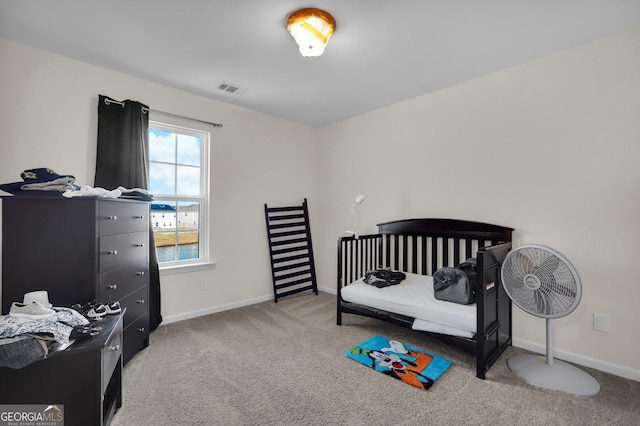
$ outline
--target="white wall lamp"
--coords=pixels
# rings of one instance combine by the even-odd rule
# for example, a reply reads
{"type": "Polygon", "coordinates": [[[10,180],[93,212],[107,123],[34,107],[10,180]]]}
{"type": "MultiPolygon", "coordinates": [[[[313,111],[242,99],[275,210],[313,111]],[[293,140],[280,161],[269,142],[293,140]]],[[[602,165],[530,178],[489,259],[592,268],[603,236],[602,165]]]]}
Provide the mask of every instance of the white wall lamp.
{"type": "Polygon", "coordinates": [[[328,12],[315,8],[304,8],[294,12],[288,17],[287,24],[287,29],[299,46],[299,50],[302,56],[307,57],[316,57],[322,55],[330,38],[335,30],[336,24],[334,19],[328,12]]]}
{"type": "Polygon", "coordinates": [[[353,230],[349,230],[345,231],[345,234],[350,236],[354,236],[354,238],[358,239],[359,235],[357,229],[358,218],[357,216],[356,207],[362,203],[365,199],[365,195],[360,194],[358,195],[357,195],[351,207],[351,212],[354,216],[355,217],[353,230]]]}

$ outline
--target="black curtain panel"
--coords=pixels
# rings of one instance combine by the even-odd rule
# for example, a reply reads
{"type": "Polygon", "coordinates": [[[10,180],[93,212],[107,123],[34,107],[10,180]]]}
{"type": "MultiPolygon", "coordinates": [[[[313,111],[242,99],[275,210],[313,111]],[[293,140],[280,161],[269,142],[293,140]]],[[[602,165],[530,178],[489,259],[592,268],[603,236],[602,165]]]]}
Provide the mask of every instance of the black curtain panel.
{"type": "MultiPolygon", "coordinates": [[[[149,108],[145,105],[132,100],[118,101],[99,94],[96,168],[94,186],[110,190],[122,186],[129,189],[134,188],[149,189],[148,176],[148,162],[149,144],[148,136],[149,108]]],[[[150,225],[149,247],[150,325],[150,330],[155,330],[162,321],[160,306],[160,279],[153,231],[150,225]]]]}

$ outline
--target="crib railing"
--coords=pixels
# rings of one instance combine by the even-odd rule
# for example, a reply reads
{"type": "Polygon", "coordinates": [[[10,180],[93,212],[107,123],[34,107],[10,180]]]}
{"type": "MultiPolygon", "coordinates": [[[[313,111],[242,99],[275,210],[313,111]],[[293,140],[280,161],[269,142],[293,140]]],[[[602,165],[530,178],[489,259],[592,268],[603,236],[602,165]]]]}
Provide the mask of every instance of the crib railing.
{"type": "Polygon", "coordinates": [[[343,237],[338,240],[338,268],[338,289],[343,286],[352,282],[363,276],[369,270],[383,267],[381,254],[382,246],[382,235],[364,235],[357,238],[353,237],[343,237]]]}
{"type": "Polygon", "coordinates": [[[432,275],[439,268],[446,266],[454,267],[469,258],[475,256],[479,248],[495,244],[499,241],[484,239],[393,234],[376,234],[361,236],[357,238],[351,236],[339,238],[338,243],[338,289],[364,276],[367,271],[379,268],[389,268],[422,275],[432,275]]]}

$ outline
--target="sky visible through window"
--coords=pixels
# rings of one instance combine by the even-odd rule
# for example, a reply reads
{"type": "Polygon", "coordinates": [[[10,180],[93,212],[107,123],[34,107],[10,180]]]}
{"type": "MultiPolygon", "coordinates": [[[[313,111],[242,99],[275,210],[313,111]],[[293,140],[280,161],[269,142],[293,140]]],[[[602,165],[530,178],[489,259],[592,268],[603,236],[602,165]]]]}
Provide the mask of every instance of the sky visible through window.
{"type": "Polygon", "coordinates": [[[202,153],[209,136],[198,131],[160,123],[156,125],[150,123],[149,132],[149,188],[156,198],[151,207],[151,213],[156,244],[156,252],[160,263],[198,260],[201,255],[201,215],[206,189],[201,187],[202,175],[207,166],[201,162],[205,159],[202,153]]]}
{"type": "Polygon", "coordinates": [[[201,138],[196,136],[149,128],[150,160],[149,176],[150,186],[150,191],[155,194],[193,196],[200,196],[200,170],[201,138]]]}

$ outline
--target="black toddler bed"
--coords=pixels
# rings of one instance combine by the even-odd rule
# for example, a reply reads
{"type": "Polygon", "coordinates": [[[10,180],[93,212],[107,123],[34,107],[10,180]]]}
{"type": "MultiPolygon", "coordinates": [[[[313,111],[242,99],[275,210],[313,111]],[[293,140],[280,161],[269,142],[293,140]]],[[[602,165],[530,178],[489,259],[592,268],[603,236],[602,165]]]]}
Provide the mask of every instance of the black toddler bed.
{"type": "Polygon", "coordinates": [[[378,224],[378,234],[361,236],[357,239],[352,236],[340,238],[338,242],[337,311],[337,324],[342,325],[342,313],[357,314],[386,321],[406,327],[414,327],[414,318],[394,312],[344,300],[340,291],[346,286],[360,282],[366,271],[378,268],[390,268],[419,276],[432,276],[437,269],[444,266],[456,266],[470,257],[477,257],[476,298],[475,310],[476,326],[468,337],[446,334],[441,331],[423,331],[428,335],[475,355],[478,378],[484,379],[487,371],[511,343],[512,338],[511,315],[511,302],[500,283],[500,267],[511,246],[512,228],[476,222],[447,219],[409,219],[378,224]]]}

